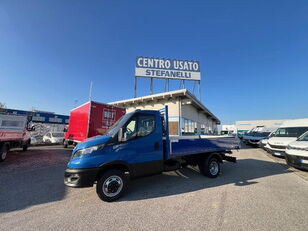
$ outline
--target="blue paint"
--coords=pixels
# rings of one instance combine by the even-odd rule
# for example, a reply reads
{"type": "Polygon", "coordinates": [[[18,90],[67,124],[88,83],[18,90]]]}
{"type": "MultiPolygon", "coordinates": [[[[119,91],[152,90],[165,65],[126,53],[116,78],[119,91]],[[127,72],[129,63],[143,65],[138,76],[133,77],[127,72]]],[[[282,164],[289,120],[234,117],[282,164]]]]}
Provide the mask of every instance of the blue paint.
{"type": "Polygon", "coordinates": [[[44,123],[63,124],[68,124],[69,118],[69,116],[56,114],[52,113],[44,112],[35,112],[22,110],[12,109],[5,109],[4,112],[6,113],[18,115],[25,115],[29,116],[30,121],[40,123],[44,123]]]}
{"type": "Polygon", "coordinates": [[[204,153],[204,154],[212,152],[223,152],[232,148],[235,140],[228,137],[224,137],[216,139],[182,139],[170,142],[168,123],[163,122],[168,120],[168,106],[159,111],[152,111],[148,110],[140,111],[136,111],[134,115],[126,120],[120,121],[120,123],[127,124],[132,120],[139,115],[153,115],[155,119],[155,125],[151,133],[145,136],[136,137],[132,139],[123,142],[119,142],[117,138],[117,131],[114,137],[106,136],[98,136],[90,139],[77,145],[73,151],[73,154],[82,149],[98,145],[105,144],[104,148],[99,150],[94,151],[90,154],[79,157],[72,158],[68,164],[68,168],[94,168],[99,167],[107,163],[120,161],[130,166],[133,166],[139,163],[161,162],[161,169],[163,169],[163,161],[167,160],[176,156],[181,156],[204,153]]]}

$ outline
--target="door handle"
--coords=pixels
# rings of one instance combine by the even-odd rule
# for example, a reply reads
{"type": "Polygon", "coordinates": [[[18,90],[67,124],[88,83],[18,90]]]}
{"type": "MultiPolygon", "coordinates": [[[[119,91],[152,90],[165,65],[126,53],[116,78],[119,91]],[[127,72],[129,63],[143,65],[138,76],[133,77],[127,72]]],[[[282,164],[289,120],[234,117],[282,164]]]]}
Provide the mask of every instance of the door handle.
{"type": "Polygon", "coordinates": [[[155,142],[154,145],[154,149],[155,151],[159,149],[159,142],[155,142]]]}

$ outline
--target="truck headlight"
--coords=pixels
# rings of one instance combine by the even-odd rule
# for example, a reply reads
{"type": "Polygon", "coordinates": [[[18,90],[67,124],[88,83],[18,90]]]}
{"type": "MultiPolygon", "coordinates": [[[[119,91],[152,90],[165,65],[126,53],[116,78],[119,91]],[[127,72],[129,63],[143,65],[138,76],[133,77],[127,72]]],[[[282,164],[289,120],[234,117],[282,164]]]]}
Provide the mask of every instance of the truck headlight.
{"type": "Polygon", "coordinates": [[[86,148],[78,150],[78,151],[73,154],[73,157],[79,157],[90,154],[95,151],[102,149],[105,145],[106,144],[101,144],[103,145],[99,145],[86,148]]]}
{"type": "Polygon", "coordinates": [[[289,145],[287,145],[286,149],[288,149],[288,150],[293,148],[289,145]]]}

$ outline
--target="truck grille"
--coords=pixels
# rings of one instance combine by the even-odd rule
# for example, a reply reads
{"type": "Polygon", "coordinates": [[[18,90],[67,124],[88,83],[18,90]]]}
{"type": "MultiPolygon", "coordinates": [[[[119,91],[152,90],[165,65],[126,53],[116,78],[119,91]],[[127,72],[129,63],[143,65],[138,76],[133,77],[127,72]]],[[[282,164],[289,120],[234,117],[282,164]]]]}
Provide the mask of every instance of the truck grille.
{"type": "Polygon", "coordinates": [[[255,143],[259,142],[259,140],[250,140],[250,142],[255,143]]]}
{"type": "Polygon", "coordinates": [[[271,148],[280,149],[286,149],[286,146],[277,145],[273,145],[269,144],[269,145],[271,148]]]}

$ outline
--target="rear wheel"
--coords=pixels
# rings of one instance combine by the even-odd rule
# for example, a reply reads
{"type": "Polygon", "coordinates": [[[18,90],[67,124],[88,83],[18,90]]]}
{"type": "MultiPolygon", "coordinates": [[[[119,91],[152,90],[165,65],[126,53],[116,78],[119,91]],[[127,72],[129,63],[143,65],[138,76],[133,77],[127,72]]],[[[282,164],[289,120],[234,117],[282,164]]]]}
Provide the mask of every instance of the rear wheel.
{"type": "Polygon", "coordinates": [[[24,144],[22,147],[22,149],[23,151],[27,151],[28,147],[28,144],[24,144]]]}
{"type": "Polygon", "coordinates": [[[114,201],[121,197],[124,193],[127,187],[128,181],[128,180],[123,171],[115,169],[111,170],[109,170],[104,173],[100,178],[97,183],[96,187],[96,191],[101,200],[108,202],[114,201]]]}
{"type": "Polygon", "coordinates": [[[23,144],[22,149],[23,151],[27,151],[28,147],[30,144],[30,140],[27,141],[27,142],[23,144]]]}
{"type": "Polygon", "coordinates": [[[68,147],[68,143],[65,139],[63,142],[63,147],[66,148],[68,147]]]}
{"type": "Polygon", "coordinates": [[[2,162],[6,159],[8,151],[9,151],[9,146],[6,144],[4,144],[0,149],[0,162],[2,162]]]}
{"type": "Polygon", "coordinates": [[[200,162],[198,166],[199,166],[199,169],[202,174],[211,178],[215,178],[219,175],[220,171],[220,163],[216,156],[211,158],[207,158],[201,161],[200,162]]]}

